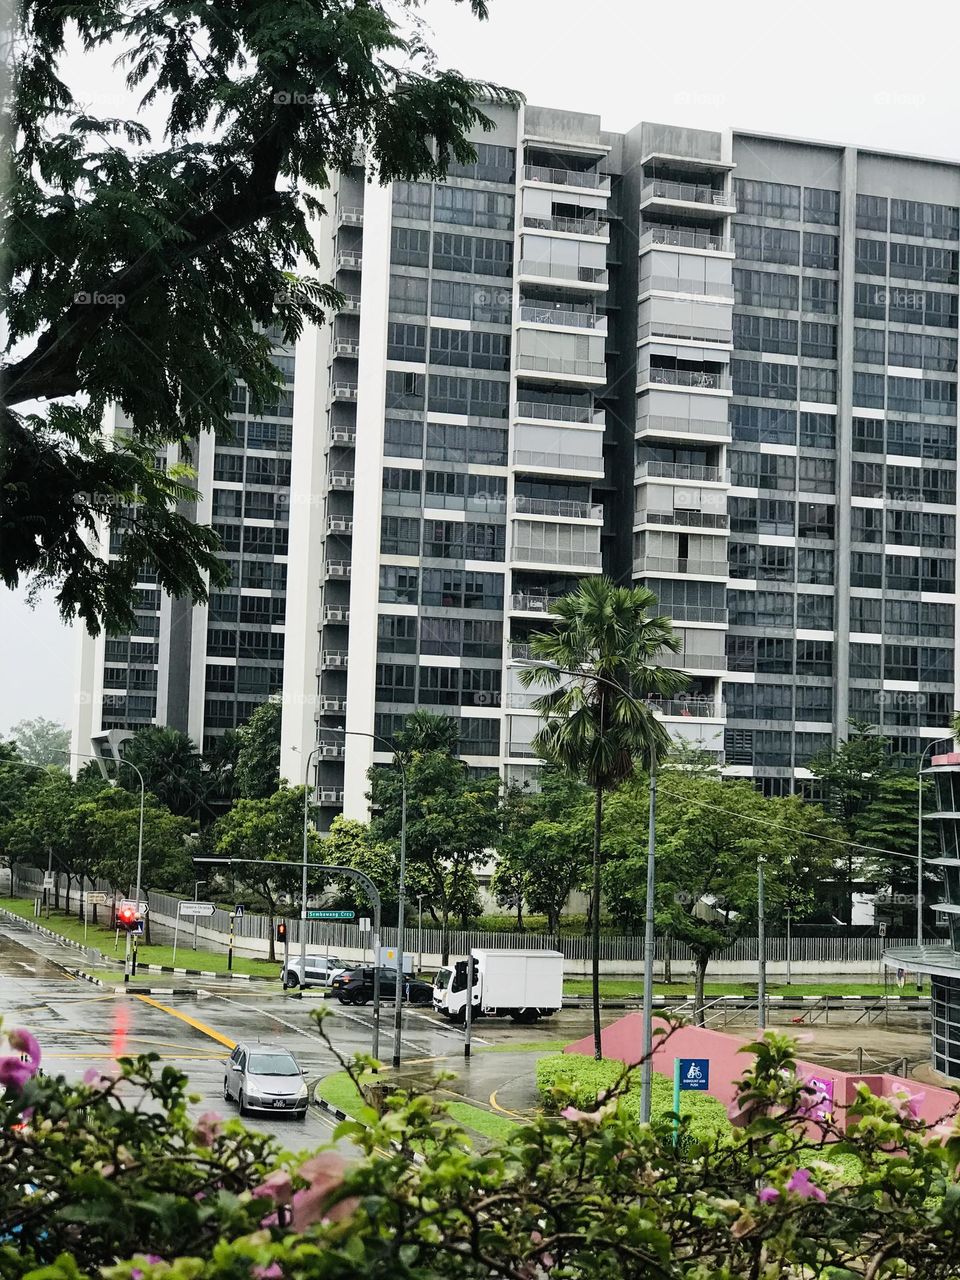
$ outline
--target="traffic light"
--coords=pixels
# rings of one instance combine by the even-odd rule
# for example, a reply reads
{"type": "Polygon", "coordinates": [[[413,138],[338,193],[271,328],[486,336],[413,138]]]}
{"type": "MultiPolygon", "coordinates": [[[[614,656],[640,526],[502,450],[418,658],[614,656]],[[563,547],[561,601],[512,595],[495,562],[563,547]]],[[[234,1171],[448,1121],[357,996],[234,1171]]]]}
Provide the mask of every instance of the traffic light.
{"type": "Polygon", "coordinates": [[[276,941],[280,943],[286,942],[287,936],[287,925],[285,921],[279,921],[276,925],[276,941]]]}
{"type": "Polygon", "coordinates": [[[138,919],[136,909],[130,904],[121,906],[117,914],[117,921],[119,928],[126,931],[130,931],[136,928],[138,923],[138,919]]]}

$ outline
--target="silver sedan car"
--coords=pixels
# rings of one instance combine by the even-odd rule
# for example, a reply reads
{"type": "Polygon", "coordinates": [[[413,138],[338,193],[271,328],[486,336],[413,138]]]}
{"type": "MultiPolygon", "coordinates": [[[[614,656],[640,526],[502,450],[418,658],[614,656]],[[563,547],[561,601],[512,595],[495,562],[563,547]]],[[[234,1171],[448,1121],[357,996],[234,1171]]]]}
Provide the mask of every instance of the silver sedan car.
{"type": "Polygon", "coordinates": [[[308,1105],[308,1093],[303,1070],[289,1051],[279,1046],[260,1044],[238,1043],[227,1062],[223,1085],[223,1096],[226,1101],[236,1100],[241,1117],[251,1112],[292,1114],[300,1118],[305,1117],[308,1105]]]}

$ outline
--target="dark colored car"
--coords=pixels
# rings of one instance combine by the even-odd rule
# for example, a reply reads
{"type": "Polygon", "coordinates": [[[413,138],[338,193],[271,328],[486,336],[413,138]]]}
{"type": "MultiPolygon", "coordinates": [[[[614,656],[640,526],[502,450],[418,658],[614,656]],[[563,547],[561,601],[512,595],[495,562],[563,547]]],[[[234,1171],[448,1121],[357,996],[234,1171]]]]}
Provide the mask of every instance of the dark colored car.
{"type": "MultiPolygon", "coordinates": [[[[374,971],[371,966],[346,971],[333,979],[330,985],[330,994],[337,997],[341,1004],[347,1005],[352,1004],[362,1005],[371,1002],[373,998],[374,971]]],[[[431,1005],[433,990],[431,985],[418,979],[405,976],[403,982],[403,1001],[415,1005],[431,1005]]],[[[381,968],[379,977],[380,1001],[393,1001],[395,997],[397,970],[381,968]]]]}

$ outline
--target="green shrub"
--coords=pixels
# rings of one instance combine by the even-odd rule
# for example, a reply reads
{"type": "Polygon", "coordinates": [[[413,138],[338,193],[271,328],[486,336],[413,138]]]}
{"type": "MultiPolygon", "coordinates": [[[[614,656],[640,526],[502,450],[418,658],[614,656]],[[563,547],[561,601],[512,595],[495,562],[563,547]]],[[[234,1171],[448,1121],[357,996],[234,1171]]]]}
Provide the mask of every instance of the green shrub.
{"type": "MultiPolygon", "coordinates": [[[[556,1111],[558,1102],[552,1090],[561,1088],[571,1103],[582,1110],[589,1110],[595,1107],[600,1092],[612,1089],[623,1076],[624,1064],[617,1060],[604,1059],[599,1062],[587,1055],[561,1053],[540,1058],[536,1067],[537,1086],[546,1111],[556,1111]]],[[[731,1130],[725,1107],[720,1101],[706,1093],[684,1092],[680,1094],[680,1115],[691,1118],[689,1132],[697,1139],[706,1140],[731,1130]]],[[[652,1081],[651,1104],[651,1119],[673,1112],[673,1084],[671,1079],[654,1071],[652,1081]]],[[[624,1106],[639,1121],[640,1109],[641,1072],[638,1066],[632,1070],[624,1082],[624,1106]]]]}

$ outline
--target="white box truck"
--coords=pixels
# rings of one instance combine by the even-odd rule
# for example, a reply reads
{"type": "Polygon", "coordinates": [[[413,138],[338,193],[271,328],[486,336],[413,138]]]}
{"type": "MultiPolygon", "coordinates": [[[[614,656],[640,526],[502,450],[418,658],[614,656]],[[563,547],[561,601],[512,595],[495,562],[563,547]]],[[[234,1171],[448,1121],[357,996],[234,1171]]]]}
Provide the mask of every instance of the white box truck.
{"type": "MultiPolygon", "coordinates": [[[[556,1013],[562,1007],[563,955],[558,951],[506,949],[500,950],[473,949],[474,979],[472,1019],[483,1016],[508,1016],[519,1023],[531,1023],[556,1013]]],[[[465,1020],[468,963],[465,959],[441,969],[435,978],[433,994],[434,1010],[460,1024],[465,1020]]]]}

